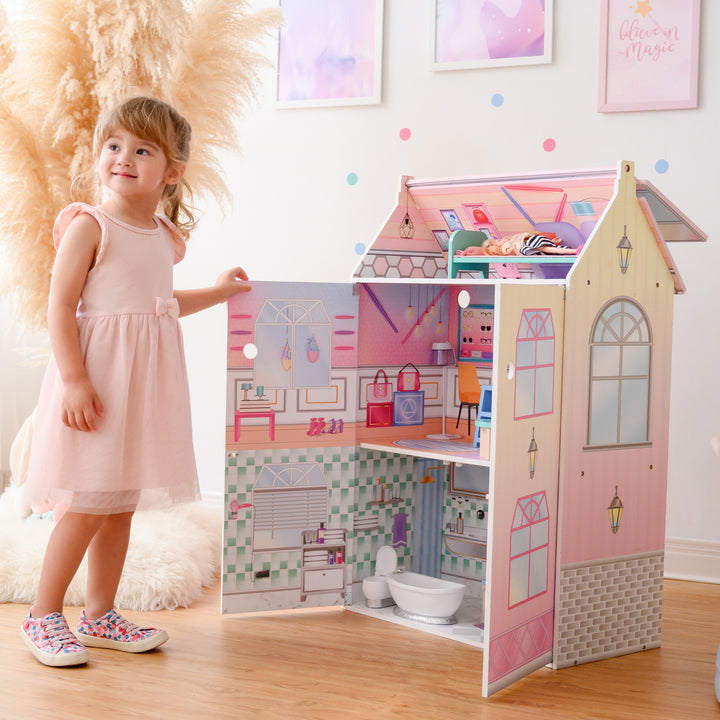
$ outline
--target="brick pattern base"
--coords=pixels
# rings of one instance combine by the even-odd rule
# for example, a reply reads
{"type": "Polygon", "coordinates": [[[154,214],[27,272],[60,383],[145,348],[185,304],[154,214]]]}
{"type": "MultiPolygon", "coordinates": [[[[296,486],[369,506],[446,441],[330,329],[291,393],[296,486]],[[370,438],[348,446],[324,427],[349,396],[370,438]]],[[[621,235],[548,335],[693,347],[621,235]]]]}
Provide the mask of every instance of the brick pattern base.
{"type": "Polygon", "coordinates": [[[560,569],[560,580],[555,641],[553,655],[553,666],[560,668],[660,646],[661,630],[664,554],[634,556],[586,565],[565,566],[560,569]]]}

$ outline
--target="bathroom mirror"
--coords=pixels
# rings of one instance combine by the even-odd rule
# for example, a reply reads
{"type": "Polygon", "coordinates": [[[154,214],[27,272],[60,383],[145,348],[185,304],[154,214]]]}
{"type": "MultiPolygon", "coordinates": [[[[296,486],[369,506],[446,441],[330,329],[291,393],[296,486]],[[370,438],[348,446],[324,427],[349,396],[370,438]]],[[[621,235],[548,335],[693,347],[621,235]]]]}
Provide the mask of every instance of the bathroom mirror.
{"type": "Polygon", "coordinates": [[[484,466],[468,465],[453,463],[450,470],[450,494],[487,498],[489,491],[489,468],[484,466]]]}

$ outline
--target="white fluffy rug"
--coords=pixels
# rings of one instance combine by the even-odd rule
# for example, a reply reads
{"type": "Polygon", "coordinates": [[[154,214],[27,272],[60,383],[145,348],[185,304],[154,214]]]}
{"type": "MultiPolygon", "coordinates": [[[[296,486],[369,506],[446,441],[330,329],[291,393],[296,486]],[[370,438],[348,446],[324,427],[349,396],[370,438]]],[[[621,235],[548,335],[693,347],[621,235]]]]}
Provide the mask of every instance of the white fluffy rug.
{"type": "MultiPolygon", "coordinates": [[[[159,510],[140,510],[134,516],[127,559],[116,599],[117,608],[143,611],[187,607],[200,596],[204,587],[209,585],[219,570],[221,553],[222,519],[220,511],[197,503],[190,503],[159,510]]],[[[0,497],[0,602],[31,604],[34,600],[44,553],[53,525],[52,520],[34,518],[20,519],[13,508],[15,488],[8,488],[0,497]]],[[[85,559],[69,588],[65,600],[66,605],[83,605],[87,574],[87,564],[85,559]]]]}

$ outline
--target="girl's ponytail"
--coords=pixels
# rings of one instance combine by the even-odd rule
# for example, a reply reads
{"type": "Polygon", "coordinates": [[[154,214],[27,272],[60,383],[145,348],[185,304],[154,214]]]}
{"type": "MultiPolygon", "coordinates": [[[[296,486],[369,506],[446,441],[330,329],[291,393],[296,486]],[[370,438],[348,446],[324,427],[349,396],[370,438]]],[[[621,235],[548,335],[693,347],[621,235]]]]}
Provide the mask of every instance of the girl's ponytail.
{"type": "Polygon", "coordinates": [[[194,215],[195,210],[189,203],[193,196],[192,189],[184,177],[179,182],[173,185],[167,185],[164,192],[161,200],[162,212],[178,229],[185,238],[188,238],[197,221],[194,215]]]}

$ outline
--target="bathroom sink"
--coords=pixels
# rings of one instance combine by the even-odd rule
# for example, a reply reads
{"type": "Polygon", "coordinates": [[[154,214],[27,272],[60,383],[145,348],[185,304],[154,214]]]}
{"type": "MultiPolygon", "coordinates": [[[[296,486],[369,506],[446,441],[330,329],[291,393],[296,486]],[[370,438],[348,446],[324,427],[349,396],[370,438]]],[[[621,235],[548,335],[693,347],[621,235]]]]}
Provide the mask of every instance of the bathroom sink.
{"type": "Polygon", "coordinates": [[[487,555],[487,534],[480,531],[469,533],[460,534],[448,531],[444,531],[444,538],[445,545],[449,552],[456,555],[478,559],[486,559],[487,555]]]}

